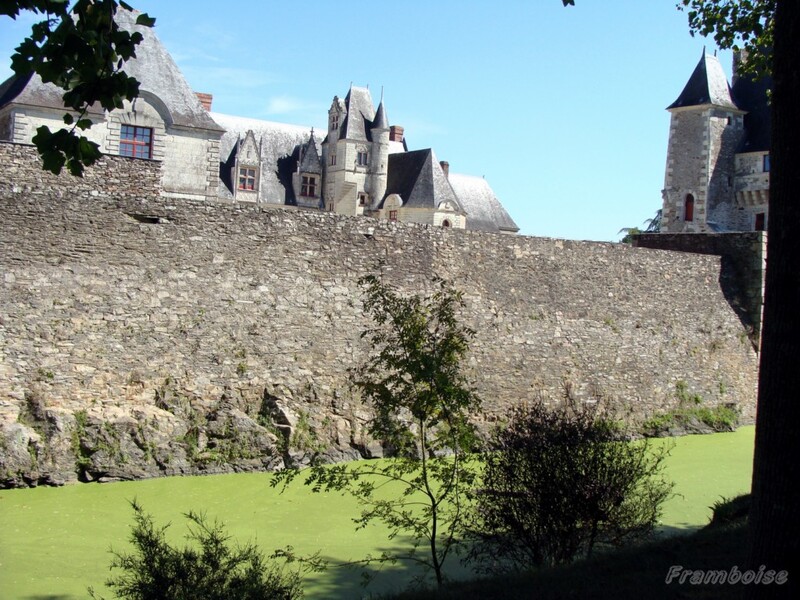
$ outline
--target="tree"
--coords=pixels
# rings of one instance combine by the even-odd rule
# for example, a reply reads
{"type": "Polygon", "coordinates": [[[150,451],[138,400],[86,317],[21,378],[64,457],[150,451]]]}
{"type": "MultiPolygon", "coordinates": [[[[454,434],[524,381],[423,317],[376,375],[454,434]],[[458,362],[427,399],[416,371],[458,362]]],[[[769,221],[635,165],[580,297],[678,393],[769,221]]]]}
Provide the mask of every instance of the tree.
{"type": "MultiPolygon", "coordinates": [[[[800,26],[800,3],[795,0],[696,0],[690,3],[695,14],[689,13],[691,31],[714,33],[715,39],[723,48],[733,47],[739,40],[757,54],[767,50],[765,62],[771,69],[773,84],[771,96],[772,116],[771,157],[767,262],[763,314],[751,510],[749,518],[749,565],[757,568],[762,564],[771,569],[786,569],[790,574],[788,585],[745,587],[745,594],[751,598],[792,597],[797,595],[800,566],[800,509],[795,491],[800,483],[800,463],[787,457],[800,455],[800,439],[794,426],[800,421],[800,404],[797,400],[800,378],[795,358],[800,355],[800,318],[795,307],[800,306],[800,279],[795,272],[800,261],[800,240],[795,231],[800,218],[800,205],[795,198],[800,185],[800,145],[797,134],[800,129],[800,26]]],[[[562,0],[565,5],[574,4],[573,0],[562,0]]]]}
{"type": "MultiPolygon", "coordinates": [[[[435,290],[429,297],[403,296],[373,275],[359,280],[364,289],[364,308],[376,325],[362,334],[372,348],[370,354],[361,366],[352,372],[352,383],[374,410],[375,415],[369,426],[369,433],[391,451],[393,458],[369,463],[312,467],[304,482],[315,491],[337,491],[353,495],[364,509],[354,521],[360,529],[375,520],[388,526],[390,540],[402,533],[411,537],[414,546],[407,552],[368,558],[361,562],[409,560],[432,570],[440,587],[444,581],[443,565],[458,545],[474,477],[469,455],[475,443],[474,430],[467,417],[479,407],[479,400],[460,369],[474,331],[458,323],[457,314],[464,304],[462,294],[440,279],[433,280],[435,290]]],[[[275,483],[291,481],[298,472],[287,469],[276,478],[275,483]]]]}
{"type": "Polygon", "coordinates": [[[496,430],[484,455],[481,483],[476,498],[471,558],[491,571],[549,566],[570,562],[583,553],[589,558],[597,544],[619,545],[649,535],[658,521],[662,504],[673,487],[662,476],[663,462],[667,455],[666,446],[655,449],[646,440],[630,441],[621,424],[601,414],[595,405],[578,406],[566,390],[564,403],[556,409],[549,408],[541,400],[514,410],[508,424],[496,430]]]}
{"type": "MultiPolygon", "coordinates": [[[[17,47],[12,59],[12,69],[18,77],[28,77],[35,73],[46,83],[51,83],[65,90],[63,100],[68,111],[62,119],[69,129],[63,128],[53,132],[46,126],[39,127],[33,141],[42,158],[44,169],[59,174],[64,166],[74,175],[81,175],[85,167],[94,163],[101,155],[98,145],[77,132],[90,128],[93,122],[87,116],[90,108],[96,104],[109,111],[123,106],[123,101],[137,98],[139,91],[139,81],[123,73],[124,62],[135,57],[135,48],[143,39],[141,33],[122,30],[114,19],[118,8],[133,10],[126,2],[114,0],[79,0],[70,8],[70,0],[0,0],[0,14],[15,18],[25,9],[45,16],[44,20],[34,25],[31,34],[17,47]]],[[[156,21],[144,13],[137,16],[136,24],[151,27],[156,21]]]]}
{"type": "MultiPolygon", "coordinates": [[[[135,499],[131,504],[134,511],[134,519],[130,539],[133,549],[132,553],[114,552],[110,568],[122,570],[121,574],[112,577],[105,583],[121,600],[290,600],[303,597],[297,574],[284,572],[267,561],[257,547],[250,543],[244,546],[230,547],[230,538],[219,523],[208,524],[204,516],[191,512],[185,515],[193,527],[187,537],[195,544],[181,548],[171,546],[166,540],[165,533],[169,526],[156,527],[152,516],[145,513],[135,499]]],[[[98,595],[90,588],[91,597],[97,599],[98,595]]]]}

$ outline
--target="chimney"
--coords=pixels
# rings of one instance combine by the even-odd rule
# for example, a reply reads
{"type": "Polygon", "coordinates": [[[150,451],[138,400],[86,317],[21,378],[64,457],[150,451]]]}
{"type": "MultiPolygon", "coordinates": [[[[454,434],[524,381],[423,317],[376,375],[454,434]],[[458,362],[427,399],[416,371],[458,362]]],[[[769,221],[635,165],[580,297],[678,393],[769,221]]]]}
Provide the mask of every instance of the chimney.
{"type": "Polygon", "coordinates": [[[195,93],[201,104],[205,110],[210,112],[211,110],[213,97],[212,94],[196,92],[195,93]]]}
{"type": "Polygon", "coordinates": [[[440,165],[445,175],[445,177],[449,179],[449,162],[445,161],[440,161],[440,165]]]}
{"type": "Polygon", "coordinates": [[[390,141],[393,141],[402,143],[404,140],[404,129],[402,126],[392,125],[390,128],[390,141]]]}

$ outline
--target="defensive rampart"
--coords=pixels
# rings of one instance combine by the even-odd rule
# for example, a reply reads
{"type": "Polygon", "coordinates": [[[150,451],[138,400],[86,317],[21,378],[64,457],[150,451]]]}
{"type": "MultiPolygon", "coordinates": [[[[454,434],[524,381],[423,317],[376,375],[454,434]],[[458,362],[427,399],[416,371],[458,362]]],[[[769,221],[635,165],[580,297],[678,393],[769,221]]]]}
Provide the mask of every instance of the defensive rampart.
{"type": "Polygon", "coordinates": [[[424,292],[433,274],[446,278],[464,292],[467,305],[463,319],[477,331],[467,367],[484,401],[483,425],[503,419],[510,406],[540,396],[559,397],[566,384],[578,398],[607,397],[629,418],[641,419],[678,403],[677,387],[708,404],[734,403],[747,421],[754,417],[757,356],[731,300],[739,293],[732,281],[722,280],[720,257],[636,248],[622,245],[476,233],[306,211],[164,201],[151,194],[84,195],[16,189],[0,182],[0,480],[5,485],[272,468],[319,451],[336,460],[381,454],[381,445],[363,435],[369,413],[349,389],[346,371],[366,357],[359,333],[369,324],[362,313],[358,277],[380,271],[388,281],[408,292],[424,292]]]}

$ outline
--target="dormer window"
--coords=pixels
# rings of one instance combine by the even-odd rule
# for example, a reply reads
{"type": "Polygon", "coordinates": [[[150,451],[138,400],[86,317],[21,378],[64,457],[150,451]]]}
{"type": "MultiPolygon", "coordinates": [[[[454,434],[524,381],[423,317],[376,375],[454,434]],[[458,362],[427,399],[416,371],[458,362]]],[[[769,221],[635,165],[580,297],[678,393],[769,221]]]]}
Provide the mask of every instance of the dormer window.
{"type": "Polygon", "coordinates": [[[316,191],[317,187],[317,178],[313,176],[307,176],[303,175],[301,179],[301,196],[306,197],[316,197],[317,195],[316,191]]]}
{"type": "Polygon", "coordinates": [[[238,180],[238,189],[245,191],[253,191],[256,189],[256,185],[258,169],[254,167],[246,167],[239,167],[238,180]]]}
{"type": "Polygon", "coordinates": [[[357,157],[356,164],[359,166],[368,166],[368,152],[365,150],[361,150],[357,152],[357,157]]]}

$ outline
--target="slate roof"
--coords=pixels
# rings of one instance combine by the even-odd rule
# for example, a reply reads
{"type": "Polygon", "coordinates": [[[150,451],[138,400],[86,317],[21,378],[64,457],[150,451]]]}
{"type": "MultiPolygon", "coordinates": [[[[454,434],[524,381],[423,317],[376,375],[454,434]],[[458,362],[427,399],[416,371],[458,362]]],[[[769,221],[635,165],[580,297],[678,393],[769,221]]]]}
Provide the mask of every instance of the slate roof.
{"type": "Polygon", "coordinates": [[[360,87],[351,87],[345,99],[347,114],[340,126],[339,138],[362,141],[372,141],[371,134],[372,123],[375,118],[375,110],[369,89],[360,87]]]}
{"type": "MultiPolygon", "coordinates": [[[[203,107],[169,53],[160,41],[152,28],[135,25],[137,13],[119,9],[116,20],[122,29],[141,32],[143,40],[136,48],[137,57],[126,62],[123,70],[140,82],[140,96],[149,100],[151,95],[156,97],[157,108],[166,110],[172,125],[216,131],[223,131],[203,107]]],[[[0,88],[0,107],[12,102],[16,103],[60,109],[64,108],[61,97],[64,91],[52,84],[45,84],[36,74],[16,81],[6,81],[0,88]]]]}
{"type": "Polygon", "coordinates": [[[733,96],[738,106],[748,112],[744,117],[744,124],[745,134],[738,152],[769,151],[771,146],[771,112],[767,92],[772,86],[772,77],[762,77],[754,81],[747,75],[742,75],[735,80],[732,90],[733,96]]]}
{"type": "Polygon", "coordinates": [[[494,232],[517,232],[519,228],[504,208],[486,180],[481,177],[460,174],[450,173],[449,181],[462,207],[467,214],[467,229],[494,232]]]}
{"type": "Polygon", "coordinates": [[[461,206],[432,149],[426,149],[389,155],[386,194],[376,208],[383,207],[383,200],[390,194],[399,194],[403,200],[405,207],[435,208],[442,202],[449,201],[457,210],[461,210],[461,206]]]}
{"type": "Polygon", "coordinates": [[[307,173],[322,174],[322,167],[319,153],[317,149],[317,141],[312,128],[309,140],[302,147],[302,156],[300,166],[300,171],[307,173]]]}
{"type": "MultiPolygon", "coordinates": [[[[12,76],[0,85],[0,108],[11,103],[39,107],[45,107],[64,111],[64,104],[62,98],[64,91],[53,84],[45,84],[37,74],[30,74],[24,77],[12,76]]],[[[88,112],[95,114],[103,114],[102,106],[93,105],[88,112]]]]}
{"type": "Polygon", "coordinates": [[[667,110],[684,107],[705,105],[709,104],[725,108],[738,109],[731,96],[731,91],[725,74],[717,57],[709,55],[703,51],[703,55],[683,90],[677,100],[670,105],[667,110]]]}
{"type": "Polygon", "coordinates": [[[261,144],[261,169],[259,184],[262,201],[277,204],[293,203],[291,176],[295,169],[299,158],[299,147],[308,141],[311,127],[292,125],[215,113],[211,113],[212,118],[226,130],[220,141],[220,158],[221,164],[219,193],[221,197],[231,198],[233,190],[230,171],[234,164],[236,144],[239,138],[244,138],[248,130],[253,130],[257,144],[261,144]]]}
{"type": "Polygon", "coordinates": [[[382,100],[379,105],[372,123],[372,128],[389,129],[389,124],[384,105],[382,100]]]}

